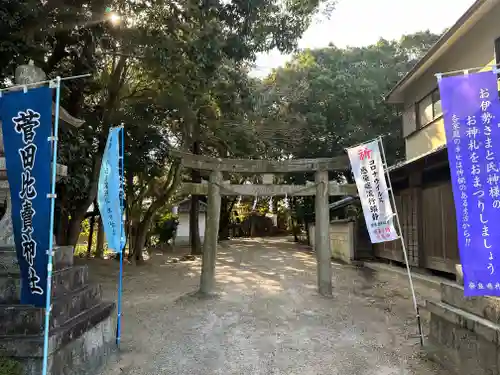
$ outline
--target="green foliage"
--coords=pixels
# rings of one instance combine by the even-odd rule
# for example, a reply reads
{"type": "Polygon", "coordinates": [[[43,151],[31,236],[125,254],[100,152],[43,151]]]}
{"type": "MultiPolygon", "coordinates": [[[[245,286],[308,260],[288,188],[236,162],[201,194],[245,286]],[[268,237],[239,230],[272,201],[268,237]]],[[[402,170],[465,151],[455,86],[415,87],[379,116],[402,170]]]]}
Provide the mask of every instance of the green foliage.
{"type": "Polygon", "coordinates": [[[166,213],[158,218],[155,224],[153,233],[158,236],[159,243],[166,244],[169,240],[173,239],[175,233],[179,224],[178,216],[176,216],[170,213],[166,213]]]}
{"type": "MultiPolygon", "coordinates": [[[[255,86],[255,95],[260,98],[254,114],[261,127],[266,129],[259,138],[266,158],[297,158],[328,157],[345,155],[345,148],[383,135],[387,157],[390,164],[404,157],[404,144],[401,132],[401,108],[385,103],[385,96],[390,90],[411,68],[415,63],[439,37],[427,31],[404,36],[398,41],[379,40],[376,44],[364,47],[338,48],[334,46],[312,50],[308,49],[297,52],[289,63],[277,69],[255,86]]],[[[296,214],[299,220],[313,221],[314,204],[310,198],[295,199],[296,214]]],[[[302,184],[314,176],[306,174],[295,174],[285,177],[288,181],[302,184]]],[[[342,181],[351,179],[350,174],[332,174],[329,178],[337,178],[342,181]]]]}
{"type": "Polygon", "coordinates": [[[0,43],[0,80],[12,81],[16,65],[32,60],[52,77],[92,73],[92,78],[65,82],[62,91],[62,104],[72,115],[87,120],[80,129],[61,128],[60,162],[68,166],[68,176],[58,183],[57,192],[60,211],[71,219],[66,238],[59,238],[59,242],[73,244],[86,211],[95,198],[100,161],[109,127],[124,122],[126,131],[126,154],[127,208],[132,224],[140,232],[157,208],[168,202],[175,190],[176,173],[169,173],[173,164],[168,158],[168,149],[172,147],[189,148],[193,142],[201,143],[201,153],[217,155],[258,155],[253,126],[247,113],[254,107],[251,92],[254,82],[247,77],[249,63],[254,60],[257,53],[276,48],[284,52],[291,52],[317,12],[333,7],[335,0],[262,0],[240,1],[211,0],[174,2],[163,0],[136,1],[110,0],[8,1],[0,3],[0,29],[4,37],[0,43]],[[109,23],[110,9],[120,15],[122,22],[119,26],[109,23]],[[154,202],[148,208],[143,203],[147,200],[154,202]],[[227,131],[227,124],[232,124],[232,131],[227,131]],[[246,124],[240,129],[233,124],[246,124]]]}
{"type": "MultiPolygon", "coordinates": [[[[398,41],[381,40],[375,45],[359,48],[328,48],[298,51],[286,66],[275,71],[264,80],[252,79],[247,75],[257,53],[277,49],[283,52],[294,52],[299,38],[319,11],[331,12],[335,0],[258,0],[240,1],[210,0],[173,2],[164,0],[105,0],[9,1],[0,3],[0,29],[4,38],[0,42],[0,80],[12,82],[15,66],[32,60],[52,77],[93,73],[91,78],[65,82],[62,92],[62,104],[72,115],[87,120],[80,129],[61,127],[60,163],[68,165],[68,176],[57,183],[59,212],[71,218],[68,238],[58,239],[59,243],[73,245],[86,211],[95,198],[100,161],[109,126],[125,123],[125,164],[127,228],[138,247],[143,246],[143,233],[149,229],[157,212],[174,197],[182,171],[169,157],[170,148],[190,149],[197,143],[201,154],[221,157],[270,158],[275,159],[342,155],[345,147],[387,133],[386,145],[390,162],[402,157],[399,108],[385,104],[384,96],[438,37],[427,31],[407,36],[398,41]],[[119,27],[114,27],[108,20],[110,8],[124,20],[119,27]]],[[[161,221],[162,239],[170,238],[172,220],[161,221]]],[[[310,199],[296,199],[302,210],[301,217],[312,208],[310,199]]],[[[292,175],[282,180],[302,183],[311,176],[292,175]]],[[[242,180],[241,176],[232,176],[233,181],[242,180]]]]}
{"type": "Polygon", "coordinates": [[[426,31],[410,35],[405,35],[398,41],[379,40],[376,44],[364,47],[338,48],[334,46],[313,50],[304,50],[297,53],[285,67],[277,69],[262,82],[259,94],[262,98],[259,109],[259,115],[267,128],[275,129],[275,133],[269,140],[269,156],[284,155],[292,155],[296,157],[324,157],[342,155],[345,148],[373,138],[379,135],[384,135],[387,154],[390,163],[402,157],[403,143],[401,135],[401,114],[398,107],[386,103],[384,97],[436,40],[438,36],[426,31]]]}
{"type": "Polygon", "coordinates": [[[0,375],[22,375],[23,371],[22,365],[17,361],[13,359],[8,358],[0,357],[0,375]]]}

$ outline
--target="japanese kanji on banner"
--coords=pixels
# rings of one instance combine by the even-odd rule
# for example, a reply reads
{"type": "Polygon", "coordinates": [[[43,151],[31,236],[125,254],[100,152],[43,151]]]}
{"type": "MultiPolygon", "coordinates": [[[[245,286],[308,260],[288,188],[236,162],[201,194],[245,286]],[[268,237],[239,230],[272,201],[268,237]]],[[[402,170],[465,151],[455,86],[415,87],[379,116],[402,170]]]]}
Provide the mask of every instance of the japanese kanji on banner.
{"type": "Polygon", "coordinates": [[[123,128],[111,128],[109,132],[108,138],[102,161],[98,186],[98,195],[97,199],[108,244],[108,248],[116,253],[120,253],[124,245],[123,217],[121,205],[121,189],[119,163],[119,136],[123,128]]]}
{"type": "Polygon", "coordinates": [[[497,228],[500,221],[500,174],[499,170],[500,154],[500,104],[497,91],[497,74],[491,71],[464,75],[447,76],[438,80],[444,117],[448,154],[457,220],[458,242],[464,278],[464,296],[483,296],[487,295],[500,296],[500,232],[497,228]]]}
{"type": "Polygon", "coordinates": [[[49,235],[50,199],[46,196],[50,193],[51,153],[51,145],[49,138],[52,132],[52,89],[48,87],[41,87],[25,92],[21,91],[5,93],[0,100],[0,116],[2,124],[7,173],[11,196],[13,229],[18,261],[20,266],[22,280],[21,295],[21,303],[41,307],[45,306],[47,279],[47,269],[49,241],[49,235]]]}
{"type": "Polygon", "coordinates": [[[376,140],[351,148],[347,150],[358,191],[367,227],[370,237],[372,243],[378,243],[396,240],[399,238],[394,226],[395,215],[391,206],[380,150],[379,141],[376,140]]]}

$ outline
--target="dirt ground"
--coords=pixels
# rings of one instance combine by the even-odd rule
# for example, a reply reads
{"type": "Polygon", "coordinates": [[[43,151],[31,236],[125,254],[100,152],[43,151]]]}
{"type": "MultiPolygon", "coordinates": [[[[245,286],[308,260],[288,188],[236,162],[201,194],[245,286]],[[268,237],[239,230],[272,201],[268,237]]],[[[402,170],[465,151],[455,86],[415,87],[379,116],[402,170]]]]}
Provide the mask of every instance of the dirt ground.
{"type": "MultiPolygon", "coordinates": [[[[323,298],[316,293],[316,269],[314,256],[286,239],[254,239],[225,242],[220,248],[217,266],[217,280],[221,296],[211,299],[200,299],[191,295],[199,287],[200,261],[169,263],[169,259],[180,254],[153,254],[148,264],[138,267],[126,266],[124,282],[124,310],[121,355],[120,361],[110,364],[100,375],[158,375],[163,374],[196,375],[236,374],[263,375],[293,374],[308,375],[449,375],[446,371],[423,357],[416,334],[416,326],[407,281],[396,276],[333,263],[333,277],[334,295],[332,299],[323,298]]],[[[91,273],[95,281],[102,283],[107,300],[116,299],[117,262],[114,268],[112,261],[90,261],[91,273]]],[[[417,284],[420,300],[433,291],[417,284]]]]}

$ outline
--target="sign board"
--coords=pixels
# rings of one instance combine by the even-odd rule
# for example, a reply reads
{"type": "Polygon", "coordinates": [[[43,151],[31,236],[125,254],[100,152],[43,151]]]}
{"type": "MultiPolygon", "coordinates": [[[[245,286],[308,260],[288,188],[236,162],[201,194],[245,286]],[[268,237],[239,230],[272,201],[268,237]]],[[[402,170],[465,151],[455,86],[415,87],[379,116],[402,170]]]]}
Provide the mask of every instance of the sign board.
{"type": "Polygon", "coordinates": [[[15,244],[22,278],[21,297],[21,303],[41,307],[45,306],[47,282],[47,271],[50,223],[50,200],[48,196],[51,186],[51,145],[49,138],[52,133],[52,89],[48,87],[30,89],[26,92],[20,91],[5,93],[1,99],[0,116],[2,120],[2,125],[7,172],[12,204],[12,218],[15,244]]]}
{"type": "Polygon", "coordinates": [[[449,161],[457,221],[458,242],[464,278],[464,296],[500,295],[500,232],[497,228],[500,221],[500,106],[497,90],[497,74],[490,71],[471,74],[442,77],[439,81],[439,87],[443,112],[449,161]]]}
{"type": "Polygon", "coordinates": [[[389,194],[385,177],[385,172],[380,151],[379,140],[374,141],[362,144],[347,150],[356,184],[370,238],[372,243],[378,243],[396,240],[399,238],[394,226],[394,222],[395,214],[391,206],[389,194]]]}

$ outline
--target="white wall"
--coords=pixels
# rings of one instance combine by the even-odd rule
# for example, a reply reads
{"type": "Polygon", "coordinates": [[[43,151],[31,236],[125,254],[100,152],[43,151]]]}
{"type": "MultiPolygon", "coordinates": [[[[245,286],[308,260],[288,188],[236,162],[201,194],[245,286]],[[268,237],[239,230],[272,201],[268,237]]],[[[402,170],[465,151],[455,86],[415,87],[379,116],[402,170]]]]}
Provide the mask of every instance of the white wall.
{"type": "Polygon", "coordinates": [[[417,129],[414,113],[408,111],[415,111],[415,103],[419,101],[438,86],[435,73],[440,73],[478,67],[487,67],[482,70],[491,70],[490,65],[495,63],[495,40],[500,37],[500,4],[498,4],[490,11],[463,36],[420,77],[404,91],[405,106],[408,110],[403,119],[403,128],[406,139],[406,160],[411,159],[431,151],[445,144],[446,140],[443,117],[438,119],[421,129],[417,129]]]}
{"type": "MultiPolygon", "coordinates": [[[[176,245],[185,245],[189,244],[189,213],[180,213],[179,216],[179,225],[177,229],[176,245]]],[[[199,222],[200,238],[202,243],[205,235],[205,213],[200,213],[199,218],[199,222]]]]}

